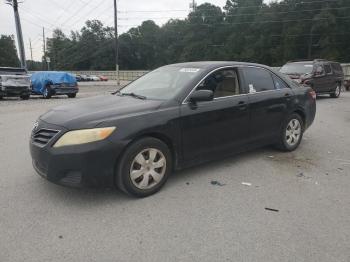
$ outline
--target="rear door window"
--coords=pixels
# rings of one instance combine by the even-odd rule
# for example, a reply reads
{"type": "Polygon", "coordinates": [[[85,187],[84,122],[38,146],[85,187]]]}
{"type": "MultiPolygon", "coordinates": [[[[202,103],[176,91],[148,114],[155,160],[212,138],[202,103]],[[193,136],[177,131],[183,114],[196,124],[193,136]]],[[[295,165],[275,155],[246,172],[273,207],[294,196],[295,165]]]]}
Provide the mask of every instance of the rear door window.
{"type": "Polygon", "coordinates": [[[261,68],[251,67],[247,67],[243,69],[245,79],[248,86],[249,93],[254,93],[268,91],[275,90],[275,85],[270,72],[267,70],[261,68]]]}

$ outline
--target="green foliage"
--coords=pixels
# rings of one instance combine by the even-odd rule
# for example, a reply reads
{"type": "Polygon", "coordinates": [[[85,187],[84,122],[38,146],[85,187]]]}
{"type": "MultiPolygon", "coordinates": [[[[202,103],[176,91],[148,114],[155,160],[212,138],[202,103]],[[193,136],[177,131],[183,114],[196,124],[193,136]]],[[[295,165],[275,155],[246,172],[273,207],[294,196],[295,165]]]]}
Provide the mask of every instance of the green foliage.
{"type": "Polygon", "coordinates": [[[16,67],[20,66],[19,57],[18,59],[17,52],[13,36],[0,35],[0,66],[9,67],[16,67]]]}
{"type": "MultiPolygon", "coordinates": [[[[120,50],[120,63],[121,69],[152,69],[165,64],[187,61],[206,60],[236,60],[262,63],[274,66],[281,65],[292,59],[307,59],[320,58],[336,60],[342,62],[350,62],[350,5],[348,0],[327,0],[323,1],[309,0],[286,0],[264,4],[262,0],[228,0],[223,8],[207,3],[200,5],[183,20],[172,19],[160,27],[152,21],[145,21],[140,25],[119,36],[120,50]]],[[[68,38],[59,29],[55,30],[53,37],[48,40],[48,55],[51,59],[53,68],[59,70],[77,70],[81,69],[111,70],[115,68],[114,34],[113,28],[105,27],[99,20],[87,21],[85,26],[78,32],[72,32],[68,38]]]]}

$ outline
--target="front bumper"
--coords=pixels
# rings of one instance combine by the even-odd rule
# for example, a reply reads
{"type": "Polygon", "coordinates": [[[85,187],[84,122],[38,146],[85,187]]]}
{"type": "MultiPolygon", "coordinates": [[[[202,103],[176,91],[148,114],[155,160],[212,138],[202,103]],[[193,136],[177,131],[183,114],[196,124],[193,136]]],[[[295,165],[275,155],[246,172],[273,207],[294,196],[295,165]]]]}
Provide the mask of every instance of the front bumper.
{"type": "MultiPolygon", "coordinates": [[[[113,187],[114,183],[115,165],[124,147],[123,143],[116,143],[108,140],[82,145],[74,146],[70,146],[59,148],[53,148],[54,144],[67,130],[61,128],[59,134],[55,137],[45,146],[35,143],[32,136],[30,143],[30,149],[33,166],[39,175],[56,184],[73,187],[113,187]]],[[[57,128],[52,126],[47,128],[57,128]]]]}
{"type": "Polygon", "coordinates": [[[0,96],[16,96],[29,95],[30,93],[30,87],[28,86],[0,86],[0,96]]]}

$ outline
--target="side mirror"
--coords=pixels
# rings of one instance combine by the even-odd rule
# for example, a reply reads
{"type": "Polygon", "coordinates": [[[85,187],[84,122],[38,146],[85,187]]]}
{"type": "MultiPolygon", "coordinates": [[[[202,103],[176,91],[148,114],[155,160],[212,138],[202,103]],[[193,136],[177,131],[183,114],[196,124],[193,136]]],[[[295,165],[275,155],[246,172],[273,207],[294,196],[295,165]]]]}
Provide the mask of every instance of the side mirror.
{"type": "Polygon", "coordinates": [[[190,97],[190,102],[194,103],[199,102],[208,101],[212,101],[214,98],[214,92],[210,90],[198,90],[194,92],[193,92],[191,96],[190,97]]]}

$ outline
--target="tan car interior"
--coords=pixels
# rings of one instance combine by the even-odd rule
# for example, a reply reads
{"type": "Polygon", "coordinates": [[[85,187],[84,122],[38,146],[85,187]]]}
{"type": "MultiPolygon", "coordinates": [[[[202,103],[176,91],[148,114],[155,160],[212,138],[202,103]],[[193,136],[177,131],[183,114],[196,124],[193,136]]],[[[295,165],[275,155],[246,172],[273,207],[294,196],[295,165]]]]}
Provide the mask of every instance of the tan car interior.
{"type": "Polygon", "coordinates": [[[223,76],[221,76],[221,81],[218,82],[214,95],[215,98],[222,97],[231,96],[240,94],[238,78],[237,74],[235,70],[224,70],[219,73],[223,76]]]}

